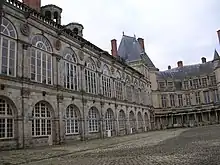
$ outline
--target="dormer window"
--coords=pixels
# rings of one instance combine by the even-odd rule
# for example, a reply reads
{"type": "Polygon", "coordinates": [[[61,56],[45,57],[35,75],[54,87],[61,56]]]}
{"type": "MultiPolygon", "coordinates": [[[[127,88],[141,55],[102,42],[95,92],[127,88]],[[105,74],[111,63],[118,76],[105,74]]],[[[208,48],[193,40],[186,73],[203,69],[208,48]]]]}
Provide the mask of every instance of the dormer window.
{"type": "Polygon", "coordinates": [[[78,28],[74,28],[73,30],[74,34],[78,35],[79,31],[78,28]]]}

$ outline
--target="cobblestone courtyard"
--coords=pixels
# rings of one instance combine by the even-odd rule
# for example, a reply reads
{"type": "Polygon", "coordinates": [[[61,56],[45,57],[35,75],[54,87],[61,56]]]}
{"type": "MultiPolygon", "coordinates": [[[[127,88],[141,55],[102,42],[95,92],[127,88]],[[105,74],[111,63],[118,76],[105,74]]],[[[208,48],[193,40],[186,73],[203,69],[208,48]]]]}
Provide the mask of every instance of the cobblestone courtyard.
{"type": "Polygon", "coordinates": [[[79,142],[76,144],[48,147],[44,148],[21,150],[0,152],[0,164],[4,165],[13,165],[17,164],[24,165],[78,165],[161,165],[176,165],[180,164],[193,165],[215,165],[220,164],[220,136],[219,125],[187,129],[168,130],[128,136],[101,140],[94,140],[86,142],[79,142]]]}

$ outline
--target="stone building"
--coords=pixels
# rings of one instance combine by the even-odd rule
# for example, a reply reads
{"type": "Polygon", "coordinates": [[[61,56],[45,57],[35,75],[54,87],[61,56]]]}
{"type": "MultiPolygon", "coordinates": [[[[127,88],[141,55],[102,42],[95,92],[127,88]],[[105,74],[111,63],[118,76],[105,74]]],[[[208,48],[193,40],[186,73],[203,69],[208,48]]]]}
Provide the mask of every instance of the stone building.
{"type": "Polygon", "coordinates": [[[157,71],[153,74],[151,74],[152,91],[153,105],[155,113],[155,129],[162,129],[180,127],[188,127],[199,126],[209,124],[215,124],[219,123],[220,119],[219,85],[220,81],[220,59],[219,55],[216,50],[212,61],[206,61],[205,57],[201,57],[201,64],[189,65],[184,66],[182,61],[177,61],[177,67],[172,69],[169,65],[168,70],[164,71],[157,71]]]}
{"type": "Polygon", "coordinates": [[[112,48],[112,55],[96,46],[83,38],[83,25],[74,22],[67,25],[61,25],[61,19],[62,9],[54,5],[41,6],[41,0],[23,0],[23,3],[17,0],[6,0],[1,8],[0,51],[0,145],[1,149],[6,149],[30,147],[65,143],[76,140],[85,140],[95,138],[104,138],[112,136],[117,136],[148,131],[154,129],[154,112],[152,106],[150,72],[154,72],[156,69],[144,50],[144,46],[143,39],[137,39],[123,35],[122,40],[118,50],[116,40],[111,40],[112,48]],[[127,49],[130,44],[134,46],[127,49]]]}

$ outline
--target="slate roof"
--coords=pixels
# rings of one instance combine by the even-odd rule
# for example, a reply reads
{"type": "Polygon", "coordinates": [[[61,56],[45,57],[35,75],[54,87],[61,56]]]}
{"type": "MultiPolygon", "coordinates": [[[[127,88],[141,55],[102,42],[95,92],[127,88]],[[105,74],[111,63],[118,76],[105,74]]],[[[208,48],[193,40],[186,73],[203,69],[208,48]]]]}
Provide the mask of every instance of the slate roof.
{"type": "Polygon", "coordinates": [[[118,55],[127,62],[130,62],[139,60],[143,60],[146,65],[151,68],[155,68],[155,66],[149,57],[146,53],[141,47],[139,43],[135,37],[132,37],[124,35],[123,36],[120,43],[118,50],[118,55]]]}
{"type": "Polygon", "coordinates": [[[157,77],[157,78],[162,79],[169,79],[167,78],[179,79],[181,80],[187,77],[199,76],[203,74],[209,74],[213,72],[214,70],[214,66],[212,61],[207,62],[202,64],[191,65],[187,65],[182,67],[179,67],[171,69],[165,71],[161,71],[156,73],[157,77]]]}

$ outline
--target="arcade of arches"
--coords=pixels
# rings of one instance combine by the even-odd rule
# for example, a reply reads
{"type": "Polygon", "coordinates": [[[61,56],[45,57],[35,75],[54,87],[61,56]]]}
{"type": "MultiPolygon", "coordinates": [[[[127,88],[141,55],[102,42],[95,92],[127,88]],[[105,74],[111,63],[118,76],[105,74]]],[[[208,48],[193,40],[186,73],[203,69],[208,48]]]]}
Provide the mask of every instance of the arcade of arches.
{"type": "MultiPolygon", "coordinates": [[[[56,112],[51,104],[45,101],[39,101],[32,106],[27,109],[26,108],[27,112],[23,112],[25,116],[21,116],[22,113],[20,109],[18,109],[12,101],[6,97],[0,97],[0,145],[2,145],[1,142],[6,140],[10,143],[10,148],[19,148],[22,146],[38,146],[52,144],[64,143],[70,140],[76,140],[81,139],[81,140],[93,138],[103,138],[111,136],[116,136],[135,133],[142,132],[146,131],[150,129],[149,117],[147,112],[143,113],[140,111],[135,112],[130,110],[128,114],[122,109],[117,113],[111,108],[107,108],[104,114],[101,114],[97,107],[93,106],[84,112],[84,117],[83,113],[76,105],[72,104],[68,105],[62,112],[62,116],[57,116],[57,112],[56,112]]],[[[15,101],[17,106],[18,102],[15,101]]],[[[27,108],[27,105],[23,106],[27,108]]]]}

